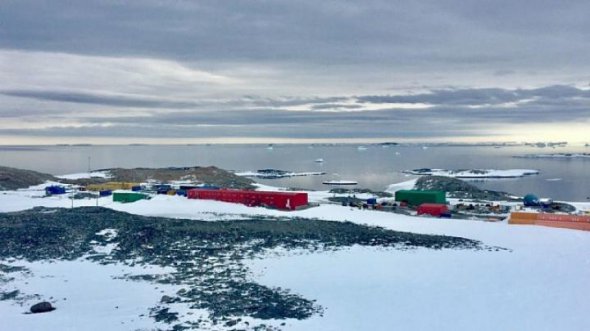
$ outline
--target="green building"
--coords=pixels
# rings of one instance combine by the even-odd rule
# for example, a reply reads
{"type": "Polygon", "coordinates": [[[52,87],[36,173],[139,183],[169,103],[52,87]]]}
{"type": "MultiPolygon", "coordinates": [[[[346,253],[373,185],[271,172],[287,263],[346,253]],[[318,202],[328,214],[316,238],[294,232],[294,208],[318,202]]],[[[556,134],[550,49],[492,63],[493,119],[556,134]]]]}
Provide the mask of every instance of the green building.
{"type": "Polygon", "coordinates": [[[113,200],[114,202],[118,202],[127,203],[134,202],[145,199],[149,199],[149,196],[145,194],[133,192],[114,192],[112,196],[113,196],[113,200]]]}
{"type": "Polygon", "coordinates": [[[417,206],[423,203],[435,203],[446,204],[446,192],[442,191],[433,191],[411,190],[400,190],[395,192],[395,200],[399,202],[407,202],[408,205],[417,206]]]}

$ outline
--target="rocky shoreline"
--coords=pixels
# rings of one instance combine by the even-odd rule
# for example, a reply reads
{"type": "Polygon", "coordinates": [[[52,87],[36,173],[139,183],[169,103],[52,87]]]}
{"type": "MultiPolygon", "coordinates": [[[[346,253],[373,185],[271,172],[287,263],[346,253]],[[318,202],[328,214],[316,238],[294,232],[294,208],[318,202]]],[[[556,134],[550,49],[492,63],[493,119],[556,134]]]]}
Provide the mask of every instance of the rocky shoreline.
{"type": "Polygon", "coordinates": [[[107,182],[145,182],[149,181],[164,182],[177,181],[196,182],[220,187],[242,189],[253,189],[254,180],[236,175],[233,173],[213,166],[203,167],[195,166],[193,167],[144,168],[114,168],[95,170],[97,172],[104,173],[108,173],[108,177],[97,177],[70,179],[64,178],[59,178],[52,175],[32,171],[6,167],[0,167],[0,190],[13,190],[25,188],[36,185],[42,184],[48,181],[60,182],[66,184],[80,185],[99,184],[107,182]]]}

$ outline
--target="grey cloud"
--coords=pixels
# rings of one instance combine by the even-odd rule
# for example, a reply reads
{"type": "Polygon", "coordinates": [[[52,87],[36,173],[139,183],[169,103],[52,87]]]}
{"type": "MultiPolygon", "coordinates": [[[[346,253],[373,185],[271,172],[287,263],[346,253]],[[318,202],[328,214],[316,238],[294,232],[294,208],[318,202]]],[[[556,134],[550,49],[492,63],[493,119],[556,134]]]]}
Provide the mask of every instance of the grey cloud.
{"type": "Polygon", "coordinates": [[[0,67],[0,134],[44,136],[181,137],[233,136],[328,137],[427,137],[474,136],[510,124],[568,123],[590,119],[590,91],[570,86],[588,80],[590,69],[588,40],[590,1],[546,1],[502,0],[491,2],[454,0],[278,1],[178,1],[154,0],[132,1],[106,0],[11,0],[2,2],[0,13],[0,52],[9,53],[0,67]],[[388,107],[388,103],[430,104],[429,109],[367,109],[388,107]],[[399,94],[402,86],[428,93],[399,94]],[[540,88],[499,88],[509,86],[544,86],[540,88]],[[398,93],[385,95],[393,85],[398,93]],[[46,122],[47,129],[32,129],[46,122]],[[1,125],[21,121],[12,128],[1,125]],[[471,86],[489,86],[495,88],[475,88],[471,86]],[[288,111],[308,108],[312,111],[288,111]]]}
{"type": "Polygon", "coordinates": [[[413,95],[377,96],[371,96],[359,97],[358,100],[366,102],[377,103],[425,103],[437,105],[469,105],[494,104],[517,101],[519,97],[515,92],[497,88],[491,88],[487,89],[464,89],[442,90],[436,90],[429,93],[413,95]]]}
{"type": "Polygon", "coordinates": [[[456,89],[434,90],[429,93],[410,95],[361,96],[356,99],[364,102],[379,103],[426,103],[438,106],[468,106],[491,105],[498,105],[511,102],[524,101],[533,98],[540,98],[534,102],[539,105],[557,98],[562,101],[566,99],[579,98],[590,99],[590,91],[580,89],[571,86],[555,85],[536,89],[518,89],[512,90],[496,88],[462,89],[456,89]]]}
{"type": "MultiPolygon", "coordinates": [[[[38,100],[120,107],[191,110],[241,111],[261,109],[272,110],[279,110],[284,107],[310,106],[313,110],[345,109],[363,111],[363,104],[340,103],[349,98],[339,96],[329,97],[311,97],[303,98],[297,97],[269,98],[250,96],[239,99],[230,99],[194,101],[172,99],[168,100],[145,96],[124,96],[72,91],[32,90],[0,90],[0,95],[38,100]]],[[[353,99],[366,104],[387,104],[392,103],[427,104],[437,107],[485,106],[490,107],[497,106],[509,103],[524,102],[538,107],[551,106],[590,106],[590,90],[585,90],[570,86],[556,85],[533,89],[513,89],[487,88],[455,89],[433,90],[429,93],[402,95],[380,95],[358,96],[353,99]]],[[[239,117],[242,112],[230,115],[239,117]]],[[[312,115],[319,117],[324,115],[312,115]]]]}
{"type": "Polygon", "coordinates": [[[555,64],[587,66],[586,55],[590,49],[585,31],[590,31],[590,23],[585,16],[590,10],[588,1],[544,2],[532,8],[529,1],[501,1],[481,4],[455,0],[430,0],[417,2],[378,0],[356,1],[232,1],[144,1],[130,2],[95,0],[81,1],[65,1],[22,0],[4,2],[0,14],[0,47],[5,48],[123,56],[129,55],[178,59],[184,61],[254,61],[300,63],[310,65],[379,63],[414,69],[417,64],[440,68],[450,64],[454,66],[476,66],[496,70],[512,70],[514,65],[537,66],[555,64]],[[507,67],[490,66],[490,63],[500,64],[507,67]]]}
{"type": "MultiPolygon", "coordinates": [[[[314,139],[348,137],[349,129],[345,127],[317,125],[310,127],[303,132],[298,125],[288,125],[284,124],[279,126],[252,125],[243,127],[227,127],[221,126],[196,128],[188,126],[183,127],[164,125],[160,125],[156,131],[152,126],[131,125],[76,127],[55,127],[31,130],[15,129],[0,129],[0,135],[46,137],[107,137],[130,138],[215,138],[220,137],[285,138],[310,138],[314,139]]],[[[465,128],[459,130],[451,128],[433,127],[426,135],[422,128],[401,128],[366,126],[358,126],[354,138],[388,138],[392,137],[405,138],[445,137],[466,136],[481,136],[485,134],[474,128],[469,129],[465,128]]]]}
{"type": "Polygon", "coordinates": [[[508,76],[516,74],[516,71],[514,70],[509,70],[503,69],[505,70],[496,70],[494,73],[495,76],[508,76]]]}
{"type": "Polygon", "coordinates": [[[348,104],[327,103],[323,104],[314,104],[311,108],[315,110],[336,109],[348,109],[352,110],[357,109],[362,109],[362,105],[348,104]]]}
{"type": "Polygon", "coordinates": [[[215,107],[218,109],[237,107],[244,108],[247,106],[264,107],[279,107],[294,106],[308,104],[322,104],[335,102],[344,100],[344,97],[308,97],[304,98],[288,97],[276,99],[250,96],[240,99],[226,99],[194,101],[165,99],[149,96],[133,96],[117,95],[72,91],[40,90],[34,90],[23,89],[19,90],[0,90],[0,95],[45,101],[49,101],[120,107],[166,109],[194,109],[196,110],[209,107],[215,107]]]}
{"type": "Polygon", "coordinates": [[[94,104],[108,106],[133,107],[146,108],[194,108],[199,106],[198,102],[182,101],[154,100],[155,99],[145,97],[141,98],[137,97],[122,96],[104,95],[71,91],[65,92],[61,91],[41,90],[6,90],[0,92],[0,94],[8,96],[17,97],[28,98],[40,100],[87,104],[94,104]]]}
{"type": "MultiPolygon", "coordinates": [[[[362,103],[349,105],[353,108],[342,112],[318,111],[345,108],[348,104],[338,103],[346,98],[340,96],[316,98],[282,98],[276,99],[248,96],[246,105],[239,100],[226,100],[220,104],[195,103],[189,108],[155,108],[160,105],[184,107],[183,103],[136,100],[113,100],[85,95],[83,99],[75,92],[72,97],[51,92],[29,94],[24,92],[10,94],[34,99],[49,96],[48,100],[77,102],[81,99],[85,102],[117,105],[122,112],[127,107],[135,107],[148,104],[154,108],[149,108],[145,113],[123,116],[118,111],[116,116],[105,114],[98,116],[89,111],[77,113],[76,120],[84,126],[78,129],[51,129],[39,131],[30,130],[39,134],[76,134],[80,135],[110,133],[117,137],[129,137],[135,135],[143,135],[169,137],[201,135],[209,134],[235,136],[246,135],[255,137],[278,135],[282,137],[337,137],[341,138],[390,136],[394,132],[412,132],[411,137],[418,136],[421,130],[424,137],[444,131],[474,135],[473,129],[491,128],[516,123],[527,124],[576,122],[590,118],[590,91],[567,86],[551,86],[531,90],[475,89],[436,90],[430,93],[395,96],[359,96],[355,98],[362,103]],[[383,109],[375,111],[367,111],[360,108],[374,104],[399,103],[428,103],[434,106],[426,109],[383,109]],[[284,106],[294,107],[311,104],[311,111],[287,111],[284,106]],[[508,109],[502,106],[508,102],[516,102],[530,99],[534,101],[516,104],[508,109]]],[[[35,112],[39,117],[38,121],[59,120],[60,114],[55,112],[45,115],[35,112]]],[[[69,110],[61,115],[65,119],[71,116],[69,110]]],[[[16,133],[22,131],[3,131],[16,133]]]]}

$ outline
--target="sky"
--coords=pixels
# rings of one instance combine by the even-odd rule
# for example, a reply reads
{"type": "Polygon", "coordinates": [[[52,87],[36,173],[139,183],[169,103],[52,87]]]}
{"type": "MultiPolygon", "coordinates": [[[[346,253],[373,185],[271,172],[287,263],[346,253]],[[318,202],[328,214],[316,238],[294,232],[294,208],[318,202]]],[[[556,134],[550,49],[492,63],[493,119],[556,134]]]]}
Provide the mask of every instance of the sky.
{"type": "Polygon", "coordinates": [[[538,1],[502,0],[489,1],[435,0],[294,1],[84,0],[0,0],[0,144],[111,143],[253,143],[340,142],[444,142],[549,141],[590,142],[590,19],[590,2],[585,0],[538,1]]]}

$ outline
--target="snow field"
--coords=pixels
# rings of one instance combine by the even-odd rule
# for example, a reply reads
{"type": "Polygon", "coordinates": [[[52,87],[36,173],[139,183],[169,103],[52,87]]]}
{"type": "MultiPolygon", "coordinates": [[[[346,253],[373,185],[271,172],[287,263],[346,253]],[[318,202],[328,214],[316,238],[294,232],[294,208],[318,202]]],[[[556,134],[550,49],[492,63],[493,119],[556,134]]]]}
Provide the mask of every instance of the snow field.
{"type": "MultiPolygon", "coordinates": [[[[326,307],[325,313],[303,321],[286,320],[285,330],[545,330],[565,330],[584,331],[590,329],[590,314],[586,314],[587,299],[590,295],[590,233],[574,230],[462,220],[413,217],[370,210],[363,210],[331,204],[291,212],[266,209],[208,200],[191,200],[178,196],[156,195],[152,199],[125,204],[113,203],[111,197],[97,199],[100,206],[140,215],[210,220],[245,218],[255,216],[299,217],[352,222],[408,232],[457,236],[482,241],[485,245],[502,247],[507,250],[401,250],[359,247],[323,253],[280,252],[247,262],[252,271],[252,277],[262,284],[287,288],[326,307]]],[[[120,266],[102,266],[85,261],[61,262],[28,265],[36,276],[17,280],[30,293],[41,293],[44,297],[69,298],[52,314],[35,316],[21,314],[26,308],[0,301],[0,320],[18,314],[6,328],[16,330],[42,329],[47,330],[67,330],[63,325],[71,325],[73,329],[101,329],[124,330],[156,327],[152,319],[138,316],[154,305],[166,291],[178,290],[144,282],[129,282],[111,277],[129,272],[120,266]]],[[[51,207],[71,207],[71,200],[66,196],[41,197],[42,187],[0,193],[0,212],[23,210],[41,205],[51,207]]],[[[333,194],[324,191],[310,193],[310,202],[322,202],[333,194]]],[[[96,200],[74,200],[74,206],[96,205],[96,200]]],[[[409,181],[389,187],[390,192],[414,185],[409,181]]],[[[590,210],[590,203],[575,203],[582,210],[590,210]]],[[[188,308],[179,306],[178,311],[189,313],[188,308]]],[[[108,229],[102,235],[117,236],[108,229]]],[[[260,186],[261,190],[279,189],[260,186]]],[[[107,250],[114,247],[97,248],[107,250]]]]}
{"type": "Polygon", "coordinates": [[[151,266],[100,265],[86,260],[77,260],[73,261],[51,261],[43,262],[11,261],[0,261],[5,264],[27,267],[33,275],[17,273],[9,274],[16,279],[8,284],[9,289],[14,287],[28,295],[39,294],[41,299],[33,302],[44,300],[51,302],[56,310],[50,313],[40,314],[23,314],[30,309],[31,301],[27,301],[22,305],[10,301],[0,301],[0,318],[3,330],[84,330],[92,331],[115,330],[136,330],[140,329],[151,330],[157,327],[165,328],[166,324],[155,323],[149,316],[148,308],[157,305],[164,294],[173,294],[182,287],[174,285],[153,284],[143,281],[133,281],[116,278],[128,274],[158,274],[174,272],[174,268],[163,268],[151,266]]]}

